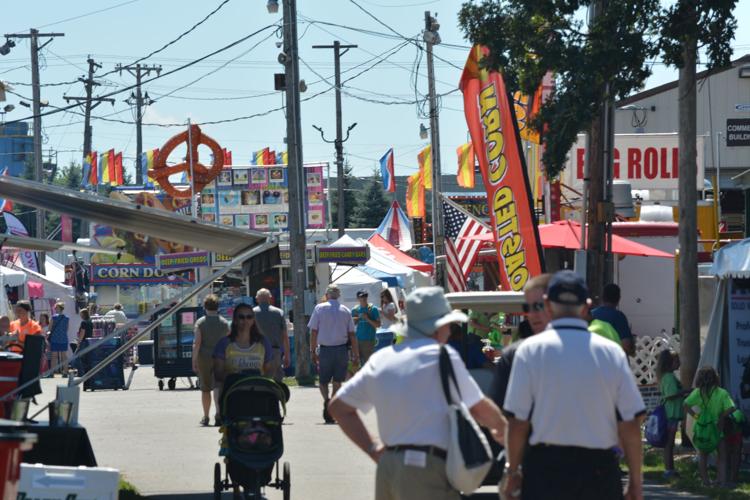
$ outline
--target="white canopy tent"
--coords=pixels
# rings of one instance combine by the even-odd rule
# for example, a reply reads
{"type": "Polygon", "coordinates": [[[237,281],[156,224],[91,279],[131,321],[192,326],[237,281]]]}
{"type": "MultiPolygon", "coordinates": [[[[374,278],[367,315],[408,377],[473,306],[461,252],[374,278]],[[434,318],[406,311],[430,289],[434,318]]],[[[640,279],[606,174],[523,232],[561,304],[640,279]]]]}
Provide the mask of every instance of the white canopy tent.
{"type": "Polygon", "coordinates": [[[718,281],[706,338],[698,367],[713,366],[719,373],[722,384],[730,393],[735,402],[746,414],[750,416],[750,392],[742,381],[746,360],[750,360],[750,238],[727,245],[715,253],[711,273],[718,281]]]}
{"type": "Polygon", "coordinates": [[[365,273],[357,269],[356,267],[339,265],[335,267],[331,265],[332,278],[331,282],[339,287],[341,291],[340,303],[350,308],[358,306],[358,302],[356,295],[357,291],[362,290],[368,291],[369,301],[375,304],[379,307],[380,303],[380,294],[384,287],[386,286],[384,282],[365,273]]]}
{"type": "Polygon", "coordinates": [[[17,270],[3,266],[0,266],[0,315],[10,315],[10,308],[5,286],[15,287],[24,285],[26,282],[26,274],[22,271],[17,270]]]}

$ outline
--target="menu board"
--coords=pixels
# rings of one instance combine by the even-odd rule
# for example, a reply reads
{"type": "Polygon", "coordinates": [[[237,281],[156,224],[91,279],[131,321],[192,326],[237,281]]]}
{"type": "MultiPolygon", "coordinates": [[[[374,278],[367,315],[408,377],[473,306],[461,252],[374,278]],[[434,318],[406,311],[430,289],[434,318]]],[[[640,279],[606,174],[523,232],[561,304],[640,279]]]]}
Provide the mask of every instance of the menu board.
{"type": "MultiPolygon", "coordinates": [[[[273,166],[234,166],[224,169],[213,183],[206,186],[200,195],[201,209],[201,217],[208,222],[248,229],[277,232],[288,230],[289,197],[288,180],[288,170],[285,164],[273,166]]],[[[307,228],[325,228],[325,202],[322,165],[304,166],[304,177],[305,215],[307,228]]]]}

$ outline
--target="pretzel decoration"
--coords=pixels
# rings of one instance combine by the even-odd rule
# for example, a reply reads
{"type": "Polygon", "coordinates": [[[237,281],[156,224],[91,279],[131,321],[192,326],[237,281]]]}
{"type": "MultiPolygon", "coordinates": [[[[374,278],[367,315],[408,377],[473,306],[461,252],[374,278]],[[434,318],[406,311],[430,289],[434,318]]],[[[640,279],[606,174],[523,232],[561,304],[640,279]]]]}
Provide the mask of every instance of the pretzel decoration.
{"type": "Polygon", "coordinates": [[[192,141],[193,181],[195,191],[199,192],[219,175],[224,165],[224,156],[222,148],[214,139],[203,133],[198,125],[190,125],[190,141],[187,130],[170,138],[159,151],[158,155],[154,162],[154,168],[148,174],[169,194],[175,198],[191,198],[193,194],[191,186],[186,189],[178,189],[171,184],[168,176],[178,173],[185,172],[190,176],[190,155],[189,150],[184,162],[170,166],[166,164],[168,157],[179,144],[184,143],[189,147],[192,141]],[[213,152],[213,162],[209,168],[199,162],[198,147],[201,143],[205,145],[213,152]]]}

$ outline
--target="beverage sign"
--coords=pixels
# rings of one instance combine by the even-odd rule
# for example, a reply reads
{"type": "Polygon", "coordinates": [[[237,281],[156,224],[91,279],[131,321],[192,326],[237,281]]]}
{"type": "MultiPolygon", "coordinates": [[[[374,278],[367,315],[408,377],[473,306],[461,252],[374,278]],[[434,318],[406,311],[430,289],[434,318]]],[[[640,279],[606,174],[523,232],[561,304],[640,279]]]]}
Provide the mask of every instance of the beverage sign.
{"type": "Polygon", "coordinates": [[[741,119],[727,119],[727,139],[726,143],[727,147],[733,147],[750,146],[750,118],[743,118],[741,119]]]}
{"type": "MultiPolygon", "coordinates": [[[[679,163],[678,134],[615,134],[614,168],[614,179],[629,181],[632,189],[678,189],[679,163]]],[[[582,191],[585,166],[585,142],[584,135],[579,135],[576,143],[569,154],[566,168],[562,175],[564,184],[578,191],[582,191]]],[[[697,136],[697,185],[702,187],[704,176],[704,154],[703,137],[697,136]]]]}
{"type": "Polygon", "coordinates": [[[328,247],[317,247],[317,259],[319,263],[335,263],[349,265],[359,265],[364,264],[370,259],[369,251],[369,247],[365,246],[348,247],[344,246],[332,246],[328,247]]]}

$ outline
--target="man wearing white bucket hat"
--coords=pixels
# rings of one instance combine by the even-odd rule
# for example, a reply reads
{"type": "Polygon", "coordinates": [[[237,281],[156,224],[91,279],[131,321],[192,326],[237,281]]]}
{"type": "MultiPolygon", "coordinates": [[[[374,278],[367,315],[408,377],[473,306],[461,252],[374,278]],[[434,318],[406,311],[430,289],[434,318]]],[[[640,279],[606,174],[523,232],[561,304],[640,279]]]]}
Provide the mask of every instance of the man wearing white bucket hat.
{"type": "MultiPolygon", "coordinates": [[[[466,322],[467,316],[460,311],[452,311],[440,287],[426,287],[415,290],[406,299],[406,324],[401,333],[407,338],[403,343],[377,351],[352,379],[343,385],[329,405],[329,410],[347,436],[377,463],[375,500],[459,500],[460,494],[449,485],[446,473],[446,453],[450,438],[449,409],[442,389],[439,365],[440,349],[450,335],[451,323],[466,322]],[[356,410],[366,412],[373,408],[376,412],[381,443],[369,433],[356,410]]],[[[457,352],[447,347],[458,385],[460,396],[477,422],[489,429],[496,440],[502,443],[505,427],[505,421],[497,406],[484,395],[471,377],[457,352]]]]}

